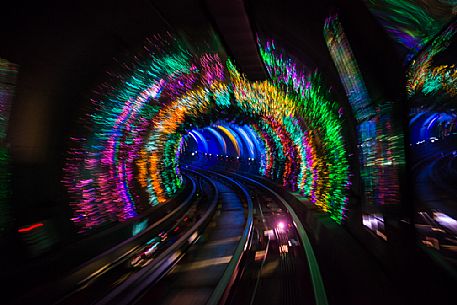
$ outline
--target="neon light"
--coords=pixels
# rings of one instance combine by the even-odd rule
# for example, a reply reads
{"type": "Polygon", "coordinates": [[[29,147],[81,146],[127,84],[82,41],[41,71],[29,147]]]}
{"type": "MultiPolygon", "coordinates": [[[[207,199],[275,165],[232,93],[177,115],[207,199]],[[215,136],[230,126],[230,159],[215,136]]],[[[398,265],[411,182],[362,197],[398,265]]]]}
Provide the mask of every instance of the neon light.
{"type": "Polygon", "coordinates": [[[455,15],[455,1],[427,0],[421,1],[399,0],[365,0],[369,9],[379,20],[389,34],[400,44],[407,49],[406,60],[410,59],[422,49],[455,15]]]}
{"type": "Polygon", "coordinates": [[[211,127],[207,127],[206,129],[215,136],[218,141],[219,144],[222,150],[223,155],[224,154],[227,154],[227,147],[226,143],[224,139],[219,133],[218,131],[211,127]]]}
{"type": "Polygon", "coordinates": [[[44,224],[42,223],[35,223],[37,224],[33,224],[27,227],[22,227],[24,228],[18,229],[19,234],[20,233],[24,233],[29,232],[37,228],[44,226],[44,224]]]}
{"type": "Polygon", "coordinates": [[[132,229],[132,236],[134,236],[140,233],[147,228],[148,223],[148,219],[146,219],[140,222],[136,223],[135,223],[132,229]]]}
{"type": "Polygon", "coordinates": [[[200,141],[200,142],[203,146],[203,150],[204,152],[208,152],[208,144],[206,140],[201,133],[195,130],[193,130],[189,132],[190,136],[191,134],[195,139],[198,144],[199,142],[195,137],[194,135],[196,135],[200,141]]]}
{"type": "Polygon", "coordinates": [[[243,139],[248,149],[249,157],[251,158],[255,158],[256,156],[255,151],[256,145],[254,145],[253,141],[242,127],[232,124],[229,126],[236,131],[243,139]]]}
{"type": "Polygon", "coordinates": [[[453,65],[440,65],[433,67],[433,63],[432,61],[435,56],[448,48],[451,43],[454,36],[457,32],[457,21],[452,23],[422,52],[419,55],[411,64],[407,73],[407,91],[410,98],[414,95],[422,94],[426,96],[435,95],[441,92],[445,93],[453,97],[457,96],[457,68],[453,65]]]}
{"type": "MultiPolygon", "coordinates": [[[[342,134],[342,124],[339,117],[337,105],[329,100],[328,93],[322,85],[318,73],[306,73],[304,68],[299,68],[296,62],[276,46],[273,41],[262,42],[259,37],[258,41],[260,52],[273,83],[282,88],[286,86],[288,93],[294,97],[293,103],[282,102],[281,106],[288,109],[292,109],[296,112],[294,116],[298,119],[303,120],[303,125],[308,134],[305,144],[306,157],[301,160],[313,166],[309,171],[313,173],[308,177],[313,179],[311,183],[310,200],[324,210],[329,212],[331,217],[338,222],[342,219],[344,212],[344,207],[347,200],[346,189],[350,184],[348,176],[348,169],[345,145],[342,134]],[[322,147],[316,149],[316,138],[322,147]]],[[[285,117],[290,117],[291,113],[285,109],[285,117]]],[[[280,96],[275,96],[274,99],[281,100],[280,96]]]]}
{"type": "Polygon", "coordinates": [[[370,99],[359,69],[342,26],[336,15],[326,19],[324,30],[324,35],[327,45],[337,69],[355,117],[358,123],[357,130],[359,153],[360,169],[364,189],[363,193],[365,198],[364,207],[370,211],[376,206],[387,204],[398,204],[400,200],[399,179],[400,165],[404,163],[404,155],[402,142],[403,136],[401,131],[394,132],[393,123],[391,119],[391,102],[385,101],[379,106],[375,106],[370,99]]]}
{"type": "Polygon", "coordinates": [[[240,148],[237,139],[236,140],[233,133],[228,129],[220,125],[217,125],[217,128],[223,131],[227,136],[229,138],[233,145],[237,153],[237,156],[240,156],[240,148]]]}
{"type": "Polygon", "coordinates": [[[324,34],[327,46],[338,71],[342,83],[344,87],[349,101],[353,110],[354,115],[359,122],[366,120],[375,115],[375,111],[370,99],[359,69],[354,56],[340,22],[336,15],[326,19],[324,29],[324,34]]]}

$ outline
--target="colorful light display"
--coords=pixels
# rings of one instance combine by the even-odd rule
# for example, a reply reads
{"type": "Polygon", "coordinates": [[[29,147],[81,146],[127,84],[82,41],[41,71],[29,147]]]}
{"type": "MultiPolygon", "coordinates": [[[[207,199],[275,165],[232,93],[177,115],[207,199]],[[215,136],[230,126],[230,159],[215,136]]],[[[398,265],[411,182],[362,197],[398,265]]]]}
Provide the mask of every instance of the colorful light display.
{"type": "Polygon", "coordinates": [[[457,30],[457,22],[453,22],[424,50],[419,54],[417,58],[413,60],[408,70],[407,77],[407,92],[410,97],[421,94],[425,96],[430,95],[434,95],[444,93],[453,97],[457,96],[457,69],[454,64],[433,66],[433,58],[438,54],[442,52],[448,48],[457,30]]]}
{"type": "MultiPolygon", "coordinates": [[[[293,110],[293,116],[286,112],[285,118],[294,117],[306,137],[302,139],[303,146],[298,149],[301,161],[306,169],[307,175],[305,185],[302,180],[298,185],[303,185],[303,189],[298,189],[310,197],[311,201],[325,211],[329,212],[332,218],[340,221],[344,212],[344,208],[347,198],[345,194],[350,182],[348,177],[349,173],[345,144],[342,133],[342,122],[339,117],[337,104],[329,99],[328,92],[323,88],[318,73],[306,73],[305,69],[301,68],[283,51],[278,49],[273,41],[268,41],[264,43],[258,38],[260,53],[275,87],[284,89],[292,99],[291,105],[284,104],[288,109],[293,110]]],[[[304,171],[300,170],[296,179],[304,175],[304,171]]],[[[299,144],[297,137],[293,136],[295,144],[299,144]]]]}
{"type": "Polygon", "coordinates": [[[336,66],[342,83],[356,119],[359,122],[372,118],[375,114],[374,108],[370,99],[355,58],[338,17],[335,15],[326,19],[324,27],[324,35],[329,51],[336,66]]]}
{"type": "Polygon", "coordinates": [[[421,1],[405,0],[364,0],[371,12],[377,17],[388,33],[400,44],[407,49],[406,60],[408,61],[416,54],[439,33],[444,26],[455,16],[456,2],[452,0],[425,0],[421,1]]]}
{"type": "MultiPolygon", "coordinates": [[[[254,142],[261,148],[260,159],[261,173],[268,177],[279,179],[286,186],[310,196],[311,201],[326,211],[338,222],[342,220],[346,198],[346,190],[349,184],[347,158],[336,103],[329,101],[322,86],[316,76],[305,77],[291,60],[286,63],[275,61],[269,65],[270,71],[275,71],[271,81],[251,82],[241,75],[230,60],[223,62],[219,54],[209,52],[193,56],[177,41],[171,37],[162,37],[148,42],[143,54],[135,57],[134,63],[124,65],[125,71],[120,74],[112,74],[113,79],[99,90],[99,98],[93,100],[93,112],[85,120],[88,136],[73,138],[73,146],[70,150],[63,181],[73,199],[74,221],[84,231],[111,221],[123,221],[136,215],[150,206],[162,203],[175,194],[182,184],[179,168],[180,151],[184,145],[183,135],[188,134],[203,145],[205,141],[197,129],[207,126],[209,131],[227,136],[239,154],[247,148],[252,153],[254,142]],[[230,125],[217,125],[218,120],[223,118],[247,122],[240,130],[230,125]],[[282,74],[291,67],[295,69],[290,73],[282,74]]],[[[268,48],[261,52],[273,58],[277,55],[268,48]]]]}
{"type": "Polygon", "coordinates": [[[455,259],[455,252],[446,250],[455,243],[456,237],[455,224],[457,200],[455,189],[457,157],[457,113],[456,109],[457,85],[456,52],[457,46],[456,41],[457,22],[455,18],[429,45],[422,50],[411,63],[408,69],[406,90],[408,95],[409,119],[409,134],[411,169],[411,183],[414,191],[413,196],[415,211],[414,221],[416,225],[416,233],[421,244],[427,247],[433,248],[434,255],[441,256],[447,260],[451,261],[455,259]]]}
{"type": "Polygon", "coordinates": [[[199,156],[208,156],[211,152],[214,156],[233,157],[238,160],[240,159],[254,160],[261,157],[262,151],[259,149],[262,147],[256,134],[249,132],[250,126],[246,125],[241,126],[233,123],[228,123],[224,121],[218,121],[213,124],[202,129],[188,131],[187,135],[194,141],[196,145],[191,147],[190,151],[199,156]],[[217,145],[207,145],[212,142],[212,138],[217,140],[217,145]],[[192,134],[199,134],[202,138],[197,138],[192,134]],[[207,134],[207,139],[202,135],[207,134]]]}
{"type": "Polygon", "coordinates": [[[419,145],[426,142],[442,140],[454,134],[456,130],[457,115],[455,111],[455,98],[457,95],[457,71],[454,58],[445,56],[447,50],[455,40],[457,29],[457,22],[454,21],[426,48],[412,61],[407,74],[407,86],[406,88],[409,99],[410,111],[410,145],[419,145]],[[443,57],[444,53],[444,58],[437,60],[438,57],[443,57]]]}
{"type": "Polygon", "coordinates": [[[330,53],[339,73],[341,81],[344,87],[354,115],[358,123],[357,129],[361,177],[362,177],[365,200],[365,212],[376,213],[379,206],[386,204],[398,204],[400,200],[399,177],[399,168],[404,163],[403,138],[401,133],[394,130],[391,117],[392,108],[390,102],[379,102],[377,106],[370,98],[354,56],[340,22],[337,16],[332,16],[326,19],[323,33],[330,53]]]}

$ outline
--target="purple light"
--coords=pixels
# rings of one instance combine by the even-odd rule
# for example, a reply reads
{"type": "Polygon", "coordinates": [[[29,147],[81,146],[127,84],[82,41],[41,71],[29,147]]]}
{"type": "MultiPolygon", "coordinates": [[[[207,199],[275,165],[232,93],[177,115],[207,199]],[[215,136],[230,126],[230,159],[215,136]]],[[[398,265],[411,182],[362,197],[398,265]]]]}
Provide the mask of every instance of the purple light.
{"type": "Polygon", "coordinates": [[[279,231],[284,231],[285,226],[284,222],[279,222],[277,225],[278,232],[279,231]]]}

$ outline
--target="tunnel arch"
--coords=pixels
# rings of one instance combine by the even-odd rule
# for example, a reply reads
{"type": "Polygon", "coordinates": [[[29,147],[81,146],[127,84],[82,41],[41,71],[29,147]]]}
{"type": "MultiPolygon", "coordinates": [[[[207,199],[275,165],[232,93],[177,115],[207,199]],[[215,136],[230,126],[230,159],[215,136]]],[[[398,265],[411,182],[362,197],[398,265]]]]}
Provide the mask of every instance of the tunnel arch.
{"type": "Polygon", "coordinates": [[[238,157],[240,157],[243,149],[243,147],[242,143],[238,137],[229,127],[225,127],[221,125],[216,125],[216,129],[217,127],[229,140],[231,142],[237,156],[238,157]]]}
{"type": "Polygon", "coordinates": [[[260,154],[259,149],[261,149],[260,145],[258,144],[257,139],[253,139],[243,128],[237,125],[230,125],[231,129],[236,133],[238,134],[239,138],[243,140],[244,145],[243,146],[245,149],[244,155],[249,155],[249,159],[250,158],[254,159],[258,157],[260,158],[260,154]]]}
{"type": "MultiPolygon", "coordinates": [[[[282,180],[283,185],[309,196],[311,201],[329,213],[334,220],[341,221],[347,197],[346,190],[349,184],[349,171],[341,124],[336,104],[327,98],[318,80],[310,79],[300,85],[286,86],[269,80],[250,82],[242,75],[230,60],[222,60],[220,54],[213,52],[203,52],[199,55],[192,54],[178,41],[169,36],[164,38],[158,46],[153,41],[145,47],[146,55],[137,58],[123,77],[116,76],[100,100],[94,101],[95,109],[89,116],[91,124],[87,137],[74,139],[74,148],[69,151],[64,178],[64,182],[73,200],[74,221],[83,230],[90,229],[108,221],[129,219],[152,205],[161,204],[176,193],[183,183],[177,160],[184,142],[183,136],[190,131],[215,124],[223,118],[245,122],[250,134],[255,136],[261,156],[260,174],[282,180]]],[[[233,129],[229,134],[234,138],[234,144],[242,144],[241,140],[235,138],[233,129]]],[[[230,125],[219,130],[231,130],[230,125]]]]}
{"type": "Polygon", "coordinates": [[[210,135],[217,143],[219,148],[215,151],[214,152],[209,150],[208,153],[219,154],[223,154],[223,155],[227,154],[227,142],[218,130],[211,126],[206,128],[202,130],[207,132],[206,133],[210,135]]]}
{"type": "MultiPolygon", "coordinates": [[[[242,127],[234,123],[230,123],[223,121],[219,121],[211,126],[208,126],[202,129],[192,129],[186,133],[194,137],[193,133],[198,133],[201,137],[205,138],[204,141],[207,142],[211,139],[207,139],[202,135],[210,130],[209,136],[219,138],[223,136],[226,148],[226,153],[219,150],[213,153],[235,156],[236,157],[243,157],[255,159],[258,154],[257,150],[258,148],[253,142],[254,140],[246,133],[242,127]],[[217,137],[214,133],[218,133],[217,137]]],[[[206,154],[211,153],[207,144],[204,148],[200,145],[197,150],[198,153],[206,154]]],[[[217,141],[221,147],[222,138],[217,141]]],[[[197,140],[200,142],[203,140],[197,140]]]]}

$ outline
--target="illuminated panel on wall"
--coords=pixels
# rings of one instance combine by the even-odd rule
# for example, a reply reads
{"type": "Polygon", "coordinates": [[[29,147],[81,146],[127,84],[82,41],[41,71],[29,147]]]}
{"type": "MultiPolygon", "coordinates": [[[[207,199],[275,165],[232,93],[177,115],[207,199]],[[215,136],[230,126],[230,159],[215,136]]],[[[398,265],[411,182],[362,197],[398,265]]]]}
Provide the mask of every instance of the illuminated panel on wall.
{"type": "Polygon", "coordinates": [[[324,29],[324,34],[328,49],[337,68],[342,83],[345,89],[349,102],[350,103],[354,114],[358,122],[366,120],[374,116],[375,112],[370,99],[355,58],[341,24],[336,16],[333,16],[326,19],[324,29]]]}
{"type": "Polygon", "coordinates": [[[361,177],[363,182],[364,195],[366,200],[365,212],[376,213],[378,206],[386,204],[398,204],[400,200],[399,179],[399,166],[404,163],[404,156],[402,140],[402,135],[393,130],[391,116],[392,108],[390,102],[383,102],[374,106],[370,99],[359,69],[341,24],[337,16],[332,16],[326,19],[323,33],[329,50],[336,66],[353,112],[358,124],[357,129],[361,177]]]}

